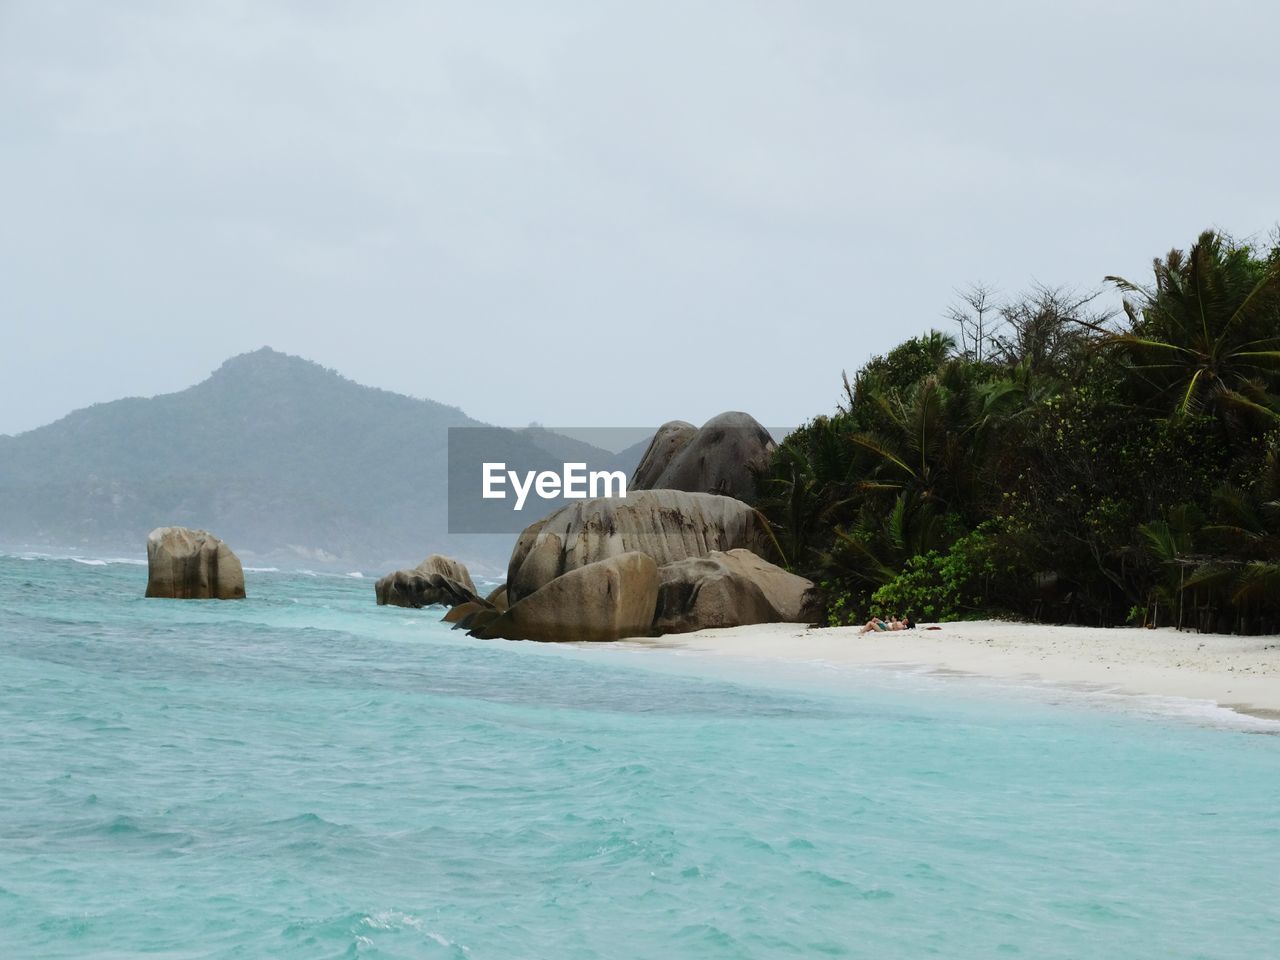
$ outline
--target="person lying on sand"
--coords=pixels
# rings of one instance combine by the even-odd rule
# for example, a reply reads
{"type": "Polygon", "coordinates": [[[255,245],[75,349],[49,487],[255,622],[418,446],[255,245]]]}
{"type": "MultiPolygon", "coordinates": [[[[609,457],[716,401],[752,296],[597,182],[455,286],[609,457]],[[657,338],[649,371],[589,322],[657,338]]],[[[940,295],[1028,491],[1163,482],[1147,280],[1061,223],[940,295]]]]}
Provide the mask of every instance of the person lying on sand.
{"type": "Polygon", "coordinates": [[[892,618],[888,621],[877,618],[873,618],[864,625],[858,632],[860,635],[875,631],[888,631],[893,629],[897,621],[892,618]]]}
{"type": "Polygon", "coordinates": [[[909,618],[891,618],[887,621],[875,617],[859,630],[859,635],[875,631],[897,631],[916,628],[915,622],[909,618]]]}

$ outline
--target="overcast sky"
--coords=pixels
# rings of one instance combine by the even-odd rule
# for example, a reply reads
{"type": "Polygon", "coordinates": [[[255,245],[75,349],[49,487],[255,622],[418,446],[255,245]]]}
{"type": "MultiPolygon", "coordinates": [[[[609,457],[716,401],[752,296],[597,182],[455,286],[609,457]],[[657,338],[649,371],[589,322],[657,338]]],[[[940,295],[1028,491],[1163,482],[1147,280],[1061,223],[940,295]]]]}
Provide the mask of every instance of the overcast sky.
{"type": "Polygon", "coordinates": [[[361,382],[454,404],[486,422],[637,426],[743,408],[769,424],[793,424],[835,405],[841,374],[911,334],[939,325],[956,289],[978,279],[1012,292],[1035,280],[1090,288],[1109,272],[1145,276],[1151,259],[1210,225],[1264,237],[1280,217],[1276,53],[1280,8],[1270,2],[997,3],[683,2],[233,2],[0,0],[0,432],[22,432],[92,402],[178,390],[203,378],[229,356],[266,345],[313,359],[361,382]]]}

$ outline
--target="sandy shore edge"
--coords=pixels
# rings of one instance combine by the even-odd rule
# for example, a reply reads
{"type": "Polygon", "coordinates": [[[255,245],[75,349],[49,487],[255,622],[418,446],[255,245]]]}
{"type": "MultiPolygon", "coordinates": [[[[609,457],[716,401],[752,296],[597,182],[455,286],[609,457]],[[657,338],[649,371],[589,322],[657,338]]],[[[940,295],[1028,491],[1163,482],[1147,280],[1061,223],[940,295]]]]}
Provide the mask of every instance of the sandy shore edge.
{"type": "Polygon", "coordinates": [[[891,666],[937,669],[1004,679],[1022,679],[1111,690],[1120,693],[1205,700],[1250,715],[1280,720],[1280,636],[1243,637],[1128,628],[1107,629],[991,621],[939,624],[935,631],[922,627],[911,631],[859,635],[856,627],[811,628],[795,624],[772,624],[714,630],[624,642],[629,645],[678,649],[746,658],[825,662],[840,665],[891,666]]]}

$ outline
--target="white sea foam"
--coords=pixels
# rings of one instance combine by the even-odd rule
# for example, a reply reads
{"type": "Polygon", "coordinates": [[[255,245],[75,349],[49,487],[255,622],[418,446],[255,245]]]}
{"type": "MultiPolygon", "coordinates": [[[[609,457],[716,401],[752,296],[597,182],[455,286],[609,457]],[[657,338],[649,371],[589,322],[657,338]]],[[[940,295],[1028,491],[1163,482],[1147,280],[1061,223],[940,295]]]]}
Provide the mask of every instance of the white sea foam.
{"type": "Polygon", "coordinates": [[[247,572],[279,572],[279,567],[244,567],[243,569],[247,572]]]}
{"type": "Polygon", "coordinates": [[[145,559],[133,557],[88,557],[80,555],[62,555],[31,551],[26,551],[16,554],[0,554],[0,556],[8,556],[26,561],[72,561],[83,565],[98,566],[120,564],[138,566],[144,566],[148,563],[145,559]]]}
{"type": "Polygon", "coordinates": [[[364,925],[377,929],[390,930],[400,928],[407,928],[420,929],[422,925],[422,919],[393,910],[385,910],[363,918],[364,925]]]}
{"type": "Polygon", "coordinates": [[[962,686],[981,696],[990,696],[1006,702],[1017,701],[1046,703],[1067,707],[1085,707],[1161,721],[1173,720],[1256,733],[1280,734],[1280,720],[1243,713],[1212,700],[1133,692],[1120,686],[1047,680],[1029,675],[1021,677],[996,677],[936,668],[925,665],[912,666],[893,664],[856,666],[823,662],[823,667],[837,673],[849,672],[898,678],[921,687],[928,685],[962,686]]]}
{"type": "Polygon", "coordinates": [[[353,578],[360,579],[364,579],[364,574],[358,571],[348,572],[347,576],[353,578]]]}
{"type": "MultiPolygon", "coordinates": [[[[1212,700],[1133,692],[1120,686],[1046,680],[1032,675],[1001,677],[910,663],[849,663],[821,657],[801,658],[744,654],[731,656],[703,649],[657,649],[636,647],[630,650],[650,658],[697,663],[699,673],[709,668],[721,676],[768,687],[810,689],[817,687],[843,693],[862,688],[879,689],[917,695],[935,696],[945,691],[1006,703],[1044,704],[1110,712],[1165,722],[1172,721],[1252,733],[1280,735],[1280,719],[1243,713],[1212,700]]],[[[628,652],[627,643],[608,647],[619,652],[628,652]]]]}

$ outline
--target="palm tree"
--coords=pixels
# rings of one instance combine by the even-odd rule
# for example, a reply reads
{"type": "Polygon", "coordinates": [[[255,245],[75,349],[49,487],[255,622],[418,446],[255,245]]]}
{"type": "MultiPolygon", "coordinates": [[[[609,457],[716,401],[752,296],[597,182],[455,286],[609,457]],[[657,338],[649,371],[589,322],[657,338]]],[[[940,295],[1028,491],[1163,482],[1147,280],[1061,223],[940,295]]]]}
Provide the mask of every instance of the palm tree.
{"type": "Polygon", "coordinates": [[[1247,490],[1227,483],[1213,492],[1212,504],[1216,522],[1207,524],[1194,508],[1184,506],[1171,511],[1168,519],[1143,524],[1139,529],[1146,541],[1148,553],[1160,563],[1166,574],[1154,589],[1154,598],[1164,603],[1167,611],[1179,610],[1175,621],[1181,626],[1184,601],[1189,598],[1198,611],[1208,613],[1208,620],[1197,614],[1199,624],[1224,624],[1223,613],[1229,611],[1236,619],[1236,629],[1249,630],[1260,625],[1274,631],[1280,604],[1280,448],[1274,446],[1266,453],[1262,477],[1247,490]]]}
{"type": "Polygon", "coordinates": [[[832,418],[819,416],[784,439],[765,467],[757,472],[758,508],[768,517],[780,540],[780,547],[789,563],[802,568],[812,560],[813,553],[826,541],[842,507],[849,503],[856,453],[847,442],[843,414],[832,418]]]}
{"type": "MultiPolygon", "coordinates": [[[[1150,611],[1152,625],[1159,625],[1162,606],[1165,614],[1165,622],[1182,627],[1183,596],[1186,590],[1188,565],[1194,563],[1191,558],[1195,551],[1196,535],[1201,531],[1204,521],[1202,514],[1191,505],[1182,505],[1171,510],[1165,519],[1159,519],[1140,524],[1138,528],[1147,552],[1158,565],[1159,574],[1152,586],[1149,603],[1154,608],[1150,611]]],[[[1201,579],[1199,585],[1209,585],[1207,579],[1201,579]]]]}
{"type": "Polygon", "coordinates": [[[879,430],[854,434],[850,441],[870,455],[870,472],[859,485],[862,491],[907,492],[921,501],[962,508],[969,504],[973,481],[983,458],[974,446],[982,424],[979,391],[969,378],[969,369],[960,361],[945,364],[938,372],[926,377],[907,391],[874,391],[867,399],[877,406],[879,430]]]}
{"type": "Polygon", "coordinates": [[[867,509],[861,521],[849,528],[836,528],[833,545],[821,557],[824,568],[838,573],[840,579],[856,582],[868,592],[893,580],[911,558],[946,549],[950,540],[944,513],[936,502],[929,501],[910,491],[901,491],[893,500],[887,511],[867,509]]]}
{"type": "Polygon", "coordinates": [[[843,379],[845,400],[840,411],[857,417],[873,403],[876,395],[905,392],[925,378],[941,369],[957,351],[956,338],[932,329],[926,334],[908,339],[884,356],[874,358],[850,381],[846,374],[843,379]]]}
{"type": "Polygon", "coordinates": [[[1168,408],[1175,418],[1200,412],[1221,416],[1244,414],[1270,421],[1280,420],[1280,400],[1272,393],[1280,367],[1280,259],[1258,260],[1249,248],[1212,231],[1205,231],[1187,253],[1173,249],[1164,260],[1154,260],[1155,285],[1147,288],[1115,276],[1105,278],[1124,292],[1136,295],[1137,303],[1125,299],[1125,309],[1132,323],[1130,332],[1109,337],[1106,342],[1122,350],[1140,381],[1147,385],[1154,401],[1168,408]]]}
{"type": "MultiPolygon", "coordinates": [[[[1235,604],[1253,604],[1276,600],[1280,595],[1280,450],[1273,447],[1265,457],[1263,475],[1252,490],[1246,491],[1230,485],[1223,486],[1214,493],[1213,503],[1220,522],[1204,527],[1204,533],[1228,544],[1246,562],[1230,571],[1231,597],[1235,604]]],[[[1217,571],[1212,563],[1196,574],[1197,581],[1208,581],[1217,571]]]]}

